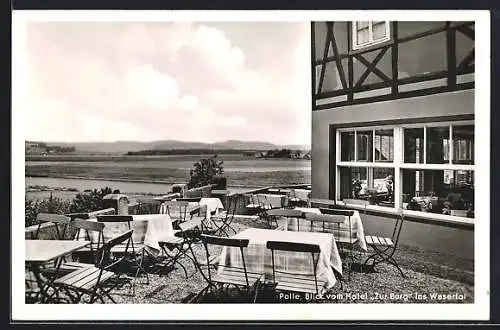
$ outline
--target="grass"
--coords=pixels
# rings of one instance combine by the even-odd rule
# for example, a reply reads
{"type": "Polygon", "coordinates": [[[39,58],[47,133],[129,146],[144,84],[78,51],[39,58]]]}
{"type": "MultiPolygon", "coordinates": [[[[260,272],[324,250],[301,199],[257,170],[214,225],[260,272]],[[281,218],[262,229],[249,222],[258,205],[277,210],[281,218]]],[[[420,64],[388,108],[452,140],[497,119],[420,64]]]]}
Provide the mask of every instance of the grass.
{"type": "MultiPolygon", "coordinates": [[[[172,183],[189,181],[189,171],[197,160],[204,156],[193,155],[164,157],[124,156],[102,156],[96,157],[79,155],[81,156],[68,156],[41,158],[33,158],[25,164],[25,176],[62,178],[77,177],[85,179],[134,180],[148,182],[172,183]]],[[[311,182],[311,171],[304,168],[310,168],[310,161],[285,159],[259,159],[237,155],[220,155],[219,158],[224,161],[225,175],[230,186],[259,187],[274,185],[307,183],[311,182]]]]}
{"type": "MultiPolygon", "coordinates": [[[[405,273],[406,278],[401,277],[398,271],[390,265],[377,265],[377,272],[367,273],[352,272],[351,280],[342,283],[342,289],[338,281],[329,295],[325,295],[320,301],[286,299],[291,297],[275,295],[270,288],[262,289],[259,302],[277,302],[281,303],[294,302],[353,303],[472,303],[474,295],[473,275],[464,268],[464,260],[449,256],[442,256],[431,251],[420,250],[402,245],[395,256],[405,273]]],[[[164,275],[150,275],[151,284],[147,285],[141,284],[136,285],[136,294],[132,297],[118,294],[114,295],[118,303],[137,304],[182,303],[204,288],[206,283],[202,276],[195,271],[194,265],[186,259],[184,263],[191,277],[186,279],[181,269],[175,269],[164,275]]],[[[243,302],[245,297],[231,290],[227,296],[213,297],[208,296],[205,302],[243,302]]],[[[202,261],[205,256],[202,246],[198,245],[194,247],[198,259],[202,261]]],[[[240,222],[235,225],[237,232],[248,228],[248,223],[240,222]]],[[[259,221],[252,223],[252,227],[266,227],[265,223],[259,221]]],[[[213,253],[220,252],[214,249],[213,253]]]]}
{"type": "MultiPolygon", "coordinates": [[[[160,182],[170,184],[188,181],[189,177],[189,169],[183,169],[161,168],[154,167],[144,168],[131,168],[127,169],[110,167],[93,167],[92,164],[82,165],[73,165],[69,166],[63,165],[56,164],[52,165],[35,165],[37,166],[26,165],[25,176],[40,177],[64,178],[75,177],[84,179],[127,180],[134,180],[148,182],[160,182]]],[[[246,172],[231,172],[227,171],[223,174],[227,177],[228,183],[232,186],[259,187],[278,185],[310,183],[311,178],[310,172],[300,171],[246,172]]]]}

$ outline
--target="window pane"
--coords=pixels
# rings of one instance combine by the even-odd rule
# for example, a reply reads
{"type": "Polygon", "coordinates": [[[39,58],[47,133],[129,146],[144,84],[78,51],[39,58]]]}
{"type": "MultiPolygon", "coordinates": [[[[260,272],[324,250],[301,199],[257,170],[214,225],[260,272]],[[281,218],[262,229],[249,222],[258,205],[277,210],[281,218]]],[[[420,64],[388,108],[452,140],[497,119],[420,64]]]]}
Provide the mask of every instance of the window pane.
{"type": "Polygon", "coordinates": [[[367,187],[367,168],[361,167],[340,167],[340,200],[344,199],[349,198],[359,199],[362,193],[367,187]]]}
{"type": "Polygon", "coordinates": [[[404,208],[418,211],[474,218],[474,171],[444,170],[408,170],[404,169],[402,172],[403,180],[403,192],[402,199],[404,208]]]}
{"type": "Polygon", "coordinates": [[[385,38],[387,33],[386,28],[386,24],[385,22],[375,23],[374,21],[373,26],[373,32],[372,30],[373,36],[373,41],[381,39],[385,38]]]}
{"type": "Polygon", "coordinates": [[[427,153],[426,157],[427,163],[432,164],[438,164],[449,163],[449,146],[450,148],[449,139],[449,127],[447,126],[445,127],[427,127],[426,146],[427,153]]]}
{"type": "Polygon", "coordinates": [[[360,161],[367,161],[371,162],[372,160],[372,153],[373,135],[373,131],[358,131],[357,134],[357,153],[358,151],[357,160],[360,161]]]}
{"type": "Polygon", "coordinates": [[[369,21],[360,21],[358,22],[357,23],[357,28],[358,32],[359,30],[364,28],[368,28],[369,24],[369,21]]]}
{"type": "Polygon", "coordinates": [[[394,159],[394,142],[393,129],[387,130],[375,130],[375,162],[392,162],[394,159]]]}
{"type": "Polygon", "coordinates": [[[355,153],[354,146],[354,132],[342,132],[341,135],[341,161],[354,161],[354,151],[355,153]]]}
{"type": "Polygon", "coordinates": [[[369,40],[369,32],[368,28],[363,29],[359,30],[358,29],[357,36],[357,42],[358,46],[360,44],[367,43],[369,40]]]}
{"type": "Polygon", "coordinates": [[[375,168],[353,167],[340,167],[340,199],[355,199],[366,200],[373,204],[385,206],[393,206],[393,194],[394,190],[393,186],[394,170],[393,168],[375,168]]]}
{"type": "Polygon", "coordinates": [[[423,152],[424,154],[424,133],[423,128],[404,128],[404,163],[423,163],[424,161],[423,152]]]}
{"type": "Polygon", "coordinates": [[[453,164],[463,164],[474,165],[474,125],[467,125],[465,126],[453,126],[452,134],[453,144],[453,164]]]}

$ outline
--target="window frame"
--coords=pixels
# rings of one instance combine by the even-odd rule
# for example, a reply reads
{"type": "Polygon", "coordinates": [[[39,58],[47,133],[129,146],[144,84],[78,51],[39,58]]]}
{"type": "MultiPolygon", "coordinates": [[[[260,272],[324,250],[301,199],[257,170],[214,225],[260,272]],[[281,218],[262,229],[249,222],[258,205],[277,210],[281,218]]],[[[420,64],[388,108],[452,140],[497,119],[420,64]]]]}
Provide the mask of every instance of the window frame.
{"type": "MultiPolygon", "coordinates": [[[[425,170],[447,170],[472,171],[475,177],[475,158],[473,160],[474,164],[460,164],[454,163],[453,146],[454,142],[453,137],[453,126],[460,126],[471,125],[475,127],[475,120],[466,120],[462,121],[451,121],[405,124],[381,125],[337,128],[335,133],[336,137],[335,154],[336,152],[334,198],[336,203],[356,208],[356,205],[349,204],[342,201],[340,196],[341,182],[340,183],[341,176],[340,172],[342,167],[365,167],[369,171],[374,168],[394,168],[393,195],[394,207],[371,205],[367,206],[371,209],[390,212],[396,212],[402,205],[402,193],[403,189],[402,174],[404,169],[425,170]],[[357,161],[357,131],[363,131],[372,130],[374,133],[372,137],[375,141],[375,132],[378,130],[387,130],[392,128],[394,137],[393,150],[393,161],[377,162],[374,155],[371,161],[357,161]],[[426,136],[427,127],[445,127],[449,127],[449,139],[450,143],[448,163],[434,164],[427,163],[426,148],[427,143],[426,136]],[[404,163],[404,128],[423,128],[424,132],[424,163],[404,163]],[[350,161],[341,161],[341,132],[355,132],[354,136],[355,146],[354,160],[350,161]]],[[[466,223],[473,223],[476,218],[470,218],[422,212],[418,211],[403,209],[404,213],[414,216],[426,218],[432,218],[446,221],[466,223]]],[[[476,139],[474,139],[474,158],[476,155],[476,139]]],[[[375,153],[374,145],[372,145],[372,153],[375,153]]],[[[474,205],[475,203],[476,195],[474,195],[474,205]]]]}
{"type": "Polygon", "coordinates": [[[379,39],[373,40],[373,21],[364,21],[368,23],[368,41],[359,45],[357,41],[358,31],[358,25],[360,21],[351,21],[352,33],[352,45],[351,43],[352,50],[357,50],[361,49],[382,43],[386,42],[391,40],[391,34],[390,21],[384,21],[385,29],[386,33],[384,37],[379,39]]]}

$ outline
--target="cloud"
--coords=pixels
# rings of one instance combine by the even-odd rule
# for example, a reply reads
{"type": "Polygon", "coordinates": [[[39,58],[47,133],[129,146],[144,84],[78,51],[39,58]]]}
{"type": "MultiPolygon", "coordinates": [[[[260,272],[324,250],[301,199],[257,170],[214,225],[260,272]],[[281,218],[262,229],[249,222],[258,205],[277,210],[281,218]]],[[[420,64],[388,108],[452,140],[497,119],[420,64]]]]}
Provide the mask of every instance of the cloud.
{"type": "Polygon", "coordinates": [[[29,85],[26,91],[30,106],[26,111],[29,121],[26,139],[56,141],[94,141],[175,139],[190,141],[219,141],[231,139],[252,140],[265,140],[277,143],[310,143],[309,31],[306,23],[273,23],[277,28],[262,26],[269,23],[228,23],[222,27],[210,23],[92,22],[35,22],[27,25],[27,65],[29,85]]]}

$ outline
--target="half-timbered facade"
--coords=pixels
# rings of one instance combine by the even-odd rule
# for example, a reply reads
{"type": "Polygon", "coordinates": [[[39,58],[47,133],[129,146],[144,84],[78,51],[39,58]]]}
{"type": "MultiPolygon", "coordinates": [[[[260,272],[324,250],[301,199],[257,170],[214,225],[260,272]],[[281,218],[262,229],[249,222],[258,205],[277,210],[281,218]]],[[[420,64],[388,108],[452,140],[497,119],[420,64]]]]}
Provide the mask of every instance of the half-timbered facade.
{"type": "Polygon", "coordinates": [[[474,22],[401,22],[371,21],[367,22],[314,22],[311,27],[312,51],[312,193],[314,198],[326,198],[349,205],[361,200],[369,202],[371,211],[394,213],[400,207],[411,216],[447,221],[472,222],[474,214],[474,22]]]}

